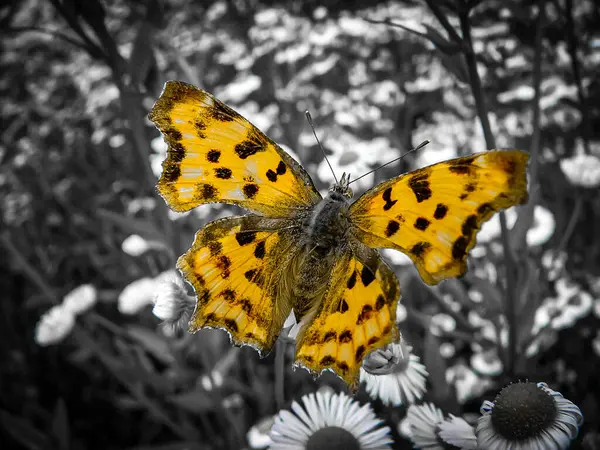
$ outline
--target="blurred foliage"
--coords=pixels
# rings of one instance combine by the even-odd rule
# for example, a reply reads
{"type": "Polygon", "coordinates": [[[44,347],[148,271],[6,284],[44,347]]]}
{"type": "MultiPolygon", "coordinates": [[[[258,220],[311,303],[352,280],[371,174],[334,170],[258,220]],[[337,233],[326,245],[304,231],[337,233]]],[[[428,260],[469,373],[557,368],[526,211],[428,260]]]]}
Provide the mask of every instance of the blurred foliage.
{"type": "MultiPolygon", "coordinates": [[[[127,448],[146,449],[243,448],[249,427],[321,383],[343,388],[337,378],[327,375],[315,382],[307,373],[290,369],[294,346],[285,347],[284,375],[278,374],[273,353],[263,360],[250,348],[231,348],[224,332],[204,330],[193,336],[165,334],[145,301],[138,315],[122,314],[123,288],[146,276],[149,280],[174,267],[176,257],[189,247],[195,231],[209,220],[231,213],[233,207],[204,206],[186,215],[171,214],[153,189],[165,151],[157,132],[145,117],[166,79],[189,81],[215,94],[288,149],[305,166],[321,190],[333,181],[301,113],[309,108],[336,172],[363,173],[427,139],[432,143],[423,150],[360,180],[359,190],[407,169],[487,148],[467,62],[433,10],[420,2],[265,1],[115,0],[25,0],[1,5],[0,108],[3,125],[0,142],[1,260],[3,300],[0,304],[1,352],[0,443],[25,448],[127,448]],[[33,330],[41,315],[74,288],[88,282],[100,292],[96,307],[78,317],[72,334],[60,345],[43,348],[36,343],[33,330]],[[131,234],[159,244],[135,257],[123,251],[122,243],[131,234]],[[283,399],[274,395],[277,375],[285,378],[283,399]]],[[[404,337],[422,357],[431,375],[428,397],[452,414],[473,413],[506,382],[524,378],[546,382],[581,407],[588,424],[573,448],[584,448],[598,430],[600,399],[596,388],[600,343],[597,333],[600,317],[600,197],[597,189],[575,187],[560,170],[560,161],[582,151],[600,156],[600,34],[600,11],[593,1],[462,1],[435,2],[447,25],[462,34],[460,19],[468,2],[475,60],[496,145],[532,151],[531,204],[516,211],[508,244],[516,272],[512,274],[498,232],[481,239],[467,276],[431,289],[422,284],[413,268],[393,258],[402,286],[407,318],[400,326],[404,337]],[[506,280],[513,282],[514,322],[506,318],[506,280]],[[533,213],[535,204],[543,206],[553,221],[533,213]],[[506,346],[509,329],[514,331],[515,347],[506,346]],[[536,85],[539,89],[539,121],[536,111],[536,85]]],[[[404,412],[375,403],[376,410],[394,426],[404,412]]],[[[398,448],[410,447],[393,426],[398,448]]]]}

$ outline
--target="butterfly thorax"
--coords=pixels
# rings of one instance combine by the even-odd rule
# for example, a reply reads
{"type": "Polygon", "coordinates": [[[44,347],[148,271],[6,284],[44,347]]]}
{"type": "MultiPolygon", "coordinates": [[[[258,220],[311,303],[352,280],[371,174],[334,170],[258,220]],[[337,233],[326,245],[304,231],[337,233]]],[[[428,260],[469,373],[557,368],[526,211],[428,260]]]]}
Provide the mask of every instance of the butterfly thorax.
{"type": "Polygon", "coordinates": [[[350,226],[349,207],[349,202],[348,198],[335,191],[330,191],[328,195],[317,204],[304,227],[308,240],[308,245],[316,249],[317,253],[326,254],[338,248],[346,242],[346,235],[350,226]]]}

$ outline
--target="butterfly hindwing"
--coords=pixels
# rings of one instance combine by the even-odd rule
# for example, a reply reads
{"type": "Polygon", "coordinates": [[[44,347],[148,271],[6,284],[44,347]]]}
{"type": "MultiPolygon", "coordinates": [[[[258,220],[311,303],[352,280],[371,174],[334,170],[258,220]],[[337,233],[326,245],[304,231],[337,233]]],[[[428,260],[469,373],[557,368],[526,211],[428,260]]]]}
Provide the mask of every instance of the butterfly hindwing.
{"type": "Polygon", "coordinates": [[[168,80],[161,95],[150,112],[149,117],[161,131],[168,146],[167,157],[163,163],[163,171],[158,184],[158,190],[171,208],[177,211],[187,211],[201,204],[219,202],[236,204],[252,211],[271,216],[283,217],[314,204],[321,198],[308,175],[300,165],[275,143],[243,117],[208,93],[190,84],[168,80]]]}
{"type": "Polygon", "coordinates": [[[367,192],[351,205],[350,214],[354,227],[353,234],[366,245],[377,248],[392,248],[402,251],[413,260],[423,280],[429,284],[435,284],[444,279],[465,274],[467,253],[474,246],[476,234],[483,222],[488,221],[497,210],[527,202],[528,197],[526,170],[529,154],[516,150],[506,151],[490,151],[443,162],[385,181],[367,192]]]}
{"type": "Polygon", "coordinates": [[[358,386],[359,371],[363,359],[369,352],[399,338],[396,323],[396,309],[400,291],[396,276],[380,257],[377,251],[356,242],[355,247],[337,260],[332,271],[330,287],[314,317],[301,332],[296,342],[296,363],[317,374],[326,369],[334,370],[354,391],[358,386]]]}
{"type": "Polygon", "coordinates": [[[190,331],[194,332],[206,326],[222,328],[229,332],[234,343],[251,345],[264,354],[270,350],[291,308],[289,300],[280,294],[279,282],[294,251],[293,228],[288,227],[290,221],[267,219],[253,215],[220,219],[208,224],[197,232],[193,247],[178,259],[178,267],[193,286],[197,296],[197,305],[190,323],[190,331]]]}

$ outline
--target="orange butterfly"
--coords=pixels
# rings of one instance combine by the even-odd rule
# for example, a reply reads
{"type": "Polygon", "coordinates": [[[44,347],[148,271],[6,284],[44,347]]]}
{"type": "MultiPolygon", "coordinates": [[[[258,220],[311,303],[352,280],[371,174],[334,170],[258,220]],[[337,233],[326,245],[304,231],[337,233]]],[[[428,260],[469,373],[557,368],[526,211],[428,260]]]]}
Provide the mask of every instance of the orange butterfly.
{"type": "Polygon", "coordinates": [[[215,220],[199,230],[192,246],[178,261],[178,267],[197,292],[197,307],[189,325],[192,332],[207,326],[227,329],[234,344],[252,345],[262,354],[270,351],[291,309],[302,327],[296,341],[296,363],[318,374],[325,369],[332,369],[353,389],[357,388],[360,365],[366,354],[398,338],[395,315],[400,292],[397,277],[379,256],[378,248],[394,248],[410,256],[425,283],[432,284],[465,274],[467,253],[474,245],[477,231],[497,210],[527,202],[526,169],[529,155],[520,151],[491,151],[446,161],[387,180],[366,192],[354,204],[348,178],[345,174],[323,199],[302,166],[248,121],[208,93],[184,82],[168,81],[149,116],[163,134],[169,148],[157,189],[171,208],[183,212],[205,203],[231,203],[249,210],[252,214],[215,220]]]}

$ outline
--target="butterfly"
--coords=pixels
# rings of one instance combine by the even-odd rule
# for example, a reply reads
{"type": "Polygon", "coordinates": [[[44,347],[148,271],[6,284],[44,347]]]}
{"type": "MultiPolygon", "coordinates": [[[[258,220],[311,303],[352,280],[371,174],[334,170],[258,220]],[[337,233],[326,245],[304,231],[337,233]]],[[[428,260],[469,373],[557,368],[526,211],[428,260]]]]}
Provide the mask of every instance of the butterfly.
{"type": "Polygon", "coordinates": [[[396,323],[396,308],[401,293],[397,277],[380,256],[378,248],[391,248],[409,255],[424,282],[432,286],[449,277],[459,277],[465,273],[468,251],[474,246],[477,230],[499,210],[528,201],[526,169],[529,155],[517,150],[484,152],[435,164],[382,182],[353,202],[349,178],[345,173],[323,198],[302,166],[250,122],[210,94],[190,84],[169,80],[148,116],[162,133],[168,147],[157,189],[171,209],[184,212],[204,203],[229,203],[245,208],[251,214],[214,220],[198,231],[190,249],[178,259],[177,266],[196,292],[197,304],[189,325],[190,333],[206,327],[226,329],[235,345],[251,345],[263,356],[270,351],[292,309],[300,327],[296,340],[295,366],[302,366],[317,375],[326,370],[333,370],[353,389],[357,388],[361,362],[368,353],[400,338],[396,323]]]}

